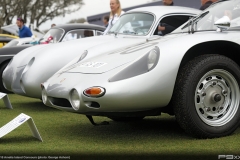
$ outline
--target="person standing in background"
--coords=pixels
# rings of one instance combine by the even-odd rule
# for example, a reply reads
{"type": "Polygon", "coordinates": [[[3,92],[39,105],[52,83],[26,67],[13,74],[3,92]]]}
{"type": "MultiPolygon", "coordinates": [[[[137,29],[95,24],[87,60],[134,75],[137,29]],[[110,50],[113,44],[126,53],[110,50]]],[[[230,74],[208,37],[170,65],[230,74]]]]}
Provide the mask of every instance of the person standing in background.
{"type": "Polygon", "coordinates": [[[31,37],[32,35],[32,33],[30,29],[23,24],[25,23],[24,20],[21,18],[17,18],[17,22],[16,23],[19,29],[19,36],[20,38],[31,37]]]}
{"type": "Polygon", "coordinates": [[[106,34],[110,29],[118,20],[120,17],[124,12],[123,10],[122,12],[121,5],[121,4],[119,0],[110,0],[110,7],[111,11],[110,13],[110,17],[107,29],[104,31],[104,34],[106,34]]]}
{"type": "MultiPolygon", "coordinates": [[[[176,28],[165,23],[161,23],[158,27],[159,35],[163,36],[167,34],[172,32],[172,31],[176,29],[176,28]]],[[[173,0],[163,0],[162,2],[164,6],[173,6],[174,4],[173,0]]]]}
{"type": "Polygon", "coordinates": [[[109,17],[110,16],[104,16],[102,20],[103,22],[105,27],[108,27],[109,17]]]}
{"type": "Polygon", "coordinates": [[[51,27],[52,28],[56,26],[56,24],[52,24],[51,27]]]}
{"type": "Polygon", "coordinates": [[[173,6],[174,4],[173,0],[162,0],[164,6],[173,6]]]}
{"type": "Polygon", "coordinates": [[[201,0],[201,3],[202,7],[201,5],[200,10],[204,10],[209,7],[212,3],[216,2],[218,0],[201,0]]]}

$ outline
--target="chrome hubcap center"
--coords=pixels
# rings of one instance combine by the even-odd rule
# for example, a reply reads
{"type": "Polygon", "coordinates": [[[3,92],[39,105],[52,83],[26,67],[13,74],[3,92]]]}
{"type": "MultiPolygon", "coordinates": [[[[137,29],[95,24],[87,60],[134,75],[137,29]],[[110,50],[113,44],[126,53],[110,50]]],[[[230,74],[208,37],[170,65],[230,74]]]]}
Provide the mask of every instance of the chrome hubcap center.
{"type": "MultiPolygon", "coordinates": [[[[202,104],[207,112],[217,113],[218,112],[221,110],[223,105],[224,107],[225,97],[222,93],[223,87],[224,85],[220,82],[216,81],[216,78],[214,81],[205,82],[205,85],[202,89],[202,93],[200,99],[201,102],[202,100],[202,104]]],[[[213,78],[211,79],[213,80],[213,78]]]]}
{"type": "Polygon", "coordinates": [[[213,96],[213,100],[216,102],[222,101],[221,100],[222,98],[220,94],[216,94],[213,96]]]}

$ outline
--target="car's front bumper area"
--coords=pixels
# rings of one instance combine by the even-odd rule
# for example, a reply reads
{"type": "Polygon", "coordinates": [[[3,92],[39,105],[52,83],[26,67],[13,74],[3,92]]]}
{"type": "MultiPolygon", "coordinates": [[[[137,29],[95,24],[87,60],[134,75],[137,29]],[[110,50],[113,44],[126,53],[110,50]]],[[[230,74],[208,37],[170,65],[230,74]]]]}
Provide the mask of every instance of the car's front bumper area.
{"type": "Polygon", "coordinates": [[[111,77],[112,74],[112,71],[102,74],[92,74],[70,73],[64,73],[60,75],[50,84],[46,81],[43,85],[43,89],[45,90],[45,105],[56,108],[61,110],[83,114],[88,115],[97,115],[106,116],[118,114],[127,114],[143,112],[144,114],[149,115],[148,111],[155,110],[164,107],[169,103],[171,96],[171,88],[166,87],[165,83],[168,83],[168,80],[161,79],[163,85],[156,86],[152,84],[146,84],[143,80],[147,78],[147,74],[145,74],[135,77],[120,81],[114,82],[109,82],[107,77],[111,77]],[[104,88],[106,90],[105,94],[101,97],[96,98],[87,96],[83,93],[87,88],[97,86],[104,88]],[[71,90],[76,90],[79,95],[80,104],[79,109],[75,110],[71,102],[71,90]]]}
{"type": "Polygon", "coordinates": [[[21,78],[24,68],[25,70],[26,65],[18,67],[14,70],[13,68],[9,67],[7,67],[3,74],[3,78],[2,76],[4,86],[7,90],[11,91],[17,94],[24,95],[25,95],[24,91],[21,86],[21,78]]]}
{"type": "Polygon", "coordinates": [[[13,79],[14,73],[14,69],[9,63],[3,72],[2,75],[1,79],[2,77],[2,81],[4,86],[7,90],[12,91],[12,87],[11,87],[13,79]]]}

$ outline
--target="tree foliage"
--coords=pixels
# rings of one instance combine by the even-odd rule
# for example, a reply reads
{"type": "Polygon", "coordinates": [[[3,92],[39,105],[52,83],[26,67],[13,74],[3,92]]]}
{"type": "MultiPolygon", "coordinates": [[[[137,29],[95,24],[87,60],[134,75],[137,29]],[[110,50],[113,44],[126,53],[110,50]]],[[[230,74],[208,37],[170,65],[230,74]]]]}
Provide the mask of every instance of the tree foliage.
{"type": "Polygon", "coordinates": [[[73,19],[68,22],[69,23],[84,23],[88,21],[84,18],[80,18],[78,19],[73,19]]]}
{"type": "Polygon", "coordinates": [[[83,0],[0,0],[0,25],[2,26],[11,24],[16,17],[21,17],[26,20],[29,22],[27,23],[33,24],[37,27],[38,27],[45,22],[54,18],[58,16],[65,16],[65,14],[68,14],[76,11],[80,9],[84,3],[83,4],[83,0]]]}

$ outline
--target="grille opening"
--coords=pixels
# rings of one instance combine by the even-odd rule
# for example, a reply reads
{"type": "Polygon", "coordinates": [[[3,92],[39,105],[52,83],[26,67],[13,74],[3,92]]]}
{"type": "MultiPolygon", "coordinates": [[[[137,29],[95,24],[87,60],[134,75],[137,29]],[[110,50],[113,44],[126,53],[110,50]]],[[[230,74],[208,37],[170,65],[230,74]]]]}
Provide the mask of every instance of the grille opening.
{"type": "Polygon", "coordinates": [[[71,104],[68,100],[63,98],[59,98],[49,97],[49,99],[53,105],[55,105],[61,107],[65,107],[72,108],[71,104]]]}
{"type": "Polygon", "coordinates": [[[90,102],[87,102],[86,105],[91,108],[100,108],[100,104],[96,102],[92,102],[94,101],[90,102]]]}
{"type": "Polygon", "coordinates": [[[100,107],[99,103],[95,102],[91,102],[90,106],[94,108],[100,108],[100,107]]]}

